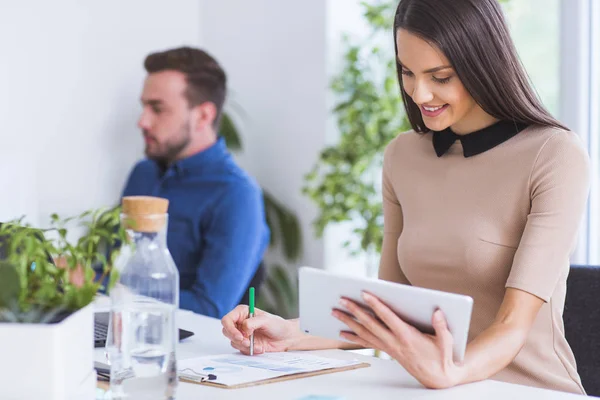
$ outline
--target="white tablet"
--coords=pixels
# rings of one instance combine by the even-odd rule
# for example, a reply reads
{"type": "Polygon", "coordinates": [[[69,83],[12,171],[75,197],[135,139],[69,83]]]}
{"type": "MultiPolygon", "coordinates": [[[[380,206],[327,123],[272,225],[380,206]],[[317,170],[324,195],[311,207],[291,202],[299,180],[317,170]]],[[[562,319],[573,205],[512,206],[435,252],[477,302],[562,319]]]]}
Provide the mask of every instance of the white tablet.
{"type": "Polygon", "coordinates": [[[402,319],[423,332],[434,334],[431,321],[434,311],[440,308],[447,319],[449,329],[454,338],[453,357],[455,361],[463,361],[468,337],[473,301],[469,296],[416,287],[374,279],[342,275],[308,267],[301,267],[299,271],[299,313],[301,330],[309,334],[332,339],[343,340],[339,335],[340,331],[349,329],[346,325],[331,315],[332,309],[344,309],[339,303],[340,297],[346,297],[368,308],[361,296],[362,291],[366,291],[378,297],[402,319]]]}

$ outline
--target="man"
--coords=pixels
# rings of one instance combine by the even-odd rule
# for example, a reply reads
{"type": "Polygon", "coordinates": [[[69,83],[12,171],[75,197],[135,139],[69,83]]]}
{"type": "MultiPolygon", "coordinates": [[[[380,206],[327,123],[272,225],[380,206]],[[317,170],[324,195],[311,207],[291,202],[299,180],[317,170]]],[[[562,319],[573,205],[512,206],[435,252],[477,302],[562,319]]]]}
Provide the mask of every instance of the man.
{"type": "Polygon", "coordinates": [[[184,47],[151,54],[145,60],[144,66],[148,74],[144,84],[141,100],[143,109],[138,124],[143,134],[146,158],[135,165],[124,188],[123,196],[148,195],[166,198],[170,201],[167,240],[168,247],[180,272],[180,307],[205,315],[220,318],[239,303],[257,269],[269,242],[269,231],[265,221],[262,193],[257,183],[238,166],[228,152],[223,138],[217,136],[226,92],[226,75],[215,59],[202,50],[184,47]]]}

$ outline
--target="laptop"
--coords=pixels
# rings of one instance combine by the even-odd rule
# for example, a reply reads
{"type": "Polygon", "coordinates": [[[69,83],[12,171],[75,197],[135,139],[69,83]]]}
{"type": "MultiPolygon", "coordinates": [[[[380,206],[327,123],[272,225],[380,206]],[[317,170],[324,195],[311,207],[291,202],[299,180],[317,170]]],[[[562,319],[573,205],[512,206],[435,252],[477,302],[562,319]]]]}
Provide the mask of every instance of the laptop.
{"type": "MultiPolygon", "coordinates": [[[[108,331],[109,319],[109,312],[96,312],[94,315],[94,347],[97,348],[105,347],[106,340],[108,331]]],[[[179,342],[194,335],[194,333],[183,329],[179,329],[179,342]]]]}

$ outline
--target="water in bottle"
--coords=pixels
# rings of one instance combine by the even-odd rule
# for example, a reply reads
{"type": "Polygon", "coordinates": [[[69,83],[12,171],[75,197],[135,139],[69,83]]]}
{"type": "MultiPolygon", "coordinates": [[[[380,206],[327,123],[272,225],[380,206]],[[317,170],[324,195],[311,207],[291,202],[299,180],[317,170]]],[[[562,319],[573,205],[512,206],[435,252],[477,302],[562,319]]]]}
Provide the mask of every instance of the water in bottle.
{"type": "Polygon", "coordinates": [[[163,400],[174,399],[177,385],[177,364],[176,360],[177,328],[175,320],[179,297],[179,274],[166,245],[168,200],[144,196],[123,197],[123,213],[120,220],[127,230],[129,241],[122,248],[118,263],[119,279],[110,292],[111,304],[111,315],[107,340],[107,350],[111,367],[110,391],[113,399],[149,400],[163,400]]]}

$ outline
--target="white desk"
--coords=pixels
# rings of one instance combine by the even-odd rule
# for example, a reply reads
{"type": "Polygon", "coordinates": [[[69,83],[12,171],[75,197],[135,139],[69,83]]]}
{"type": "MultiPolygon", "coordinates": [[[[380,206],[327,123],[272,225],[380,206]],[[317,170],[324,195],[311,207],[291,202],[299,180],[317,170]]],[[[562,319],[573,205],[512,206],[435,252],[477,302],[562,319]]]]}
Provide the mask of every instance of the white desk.
{"type": "MultiPolygon", "coordinates": [[[[454,400],[475,399],[479,400],[512,399],[550,399],[555,400],[580,399],[584,397],[565,393],[537,389],[488,380],[445,390],[429,390],[424,388],[401,367],[395,362],[338,350],[310,352],[336,358],[354,358],[370,363],[371,367],[367,368],[241,389],[223,389],[182,382],[178,385],[177,400],[212,399],[216,400],[227,399],[295,400],[309,395],[322,395],[339,396],[347,400],[358,399],[435,399],[454,400]]],[[[178,315],[178,324],[181,328],[193,331],[195,335],[179,344],[177,351],[178,359],[184,359],[204,355],[234,353],[227,339],[222,336],[220,321],[181,310],[178,315]]],[[[96,357],[98,361],[104,361],[104,353],[102,349],[96,349],[96,357]]]]}

